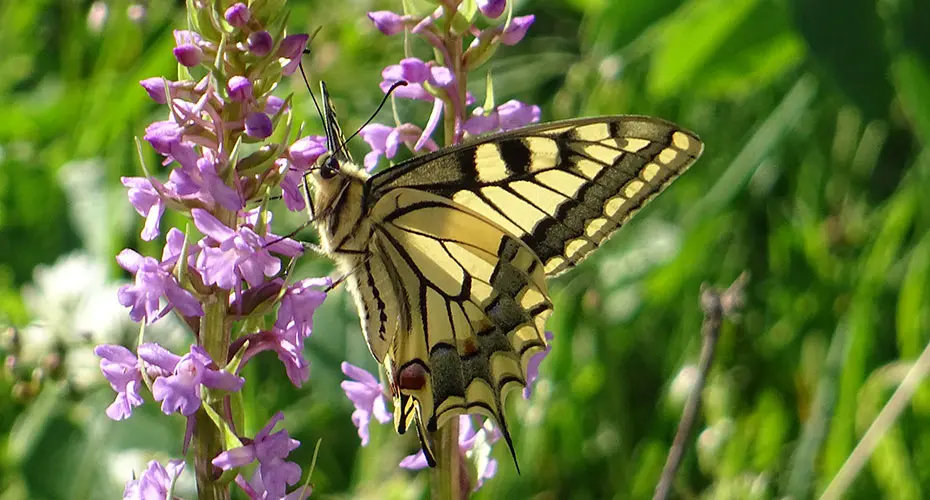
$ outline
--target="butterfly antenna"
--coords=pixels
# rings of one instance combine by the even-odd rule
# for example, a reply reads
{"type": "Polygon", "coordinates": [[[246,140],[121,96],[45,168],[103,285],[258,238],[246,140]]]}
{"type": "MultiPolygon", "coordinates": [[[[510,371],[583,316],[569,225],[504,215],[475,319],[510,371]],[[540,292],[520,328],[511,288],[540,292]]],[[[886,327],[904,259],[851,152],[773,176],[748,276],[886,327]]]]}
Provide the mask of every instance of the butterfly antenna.
{"type": "Polygon", "coordinates": [[[333,151],[334,156],[338,153],[342,152],[347,146],[347,144],[350,140],[359,135],[360,131],[366,126],[371,123],[374,118],[378,115],[385,105],[388,99],[397,88],[407,86],[408,82],[400,80],[391,85],[391,86],[385,94],[379,105],[362,126],[358,128],[358,129],[333,151]]]}
{"type": "MultiPolygon", "coordinates": [[[[304,200],[307,207],[309,216],[308,221],[295,231],[294,233],[308,226],[316,218],[313,212],[313,207],[310,198],[310,191],[308,179],[305,174],[302,178],[302,183],[304,190],[304,200]]],[[[320,118],[323,120],[323,114],[318,101],[313,93],[301,59],[301,61],[298,66],[300,73],[320,118]]],[[[303,50],[303,55],[309,55],[310,51],[309,47],[322,28],[321,25],[311,34],[307,44],[309,46],[303,50]]]]}
{"type": "MultiPolygon", "coordinates": [[[[318,101],[312,91],[312,87],[310,86],[308,77],[306,75],[302,62],[298,66],[302,78],[309,93],[320,118],[323,119],[323,114],[318,101]]],[[[311,45],[313,41],[322,28],[320,25],[310,36],[307,45],[311,45]]],[[[303,55],[309,55],[312,51],[308,48],[304,48],[303,55]]]]}

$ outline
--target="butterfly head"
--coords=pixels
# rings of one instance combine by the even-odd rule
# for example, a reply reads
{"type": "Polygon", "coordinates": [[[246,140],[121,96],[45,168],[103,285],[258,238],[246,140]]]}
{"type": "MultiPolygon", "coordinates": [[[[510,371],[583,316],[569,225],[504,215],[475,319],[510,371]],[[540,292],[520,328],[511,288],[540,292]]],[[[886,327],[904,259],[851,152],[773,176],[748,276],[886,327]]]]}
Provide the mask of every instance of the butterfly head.
{"type": "Polygon", "coordinates": [[[369,175],[350,161],[340,157],[340,155],[329,152],[320,156],[315,165],[308,170],[306,177],[309,184],[312,212],[312,217],[317,228],[324,232],[330,232],[338,222],[338,213],[349,209],[353,211],[360,210],[365,182],[369,175]]]}
{"type": "Polygon", "coordinates": [[[370,176],[365,171],[356,166],[354,162],[342,155],[328,152],[321,155],[313,166],[308,170],[308,177],[315,192],[323,192],[335,189],[341,189],[343,185],[357,180],[363,182],[370,176]]]}
{"type": "Polygon", "coordinates": [[[319,176],[321,181],[330,181],[340,175],[341,164],[337,157],[330,152],[328,152],[320,156],[314,168],[314,173],[319,176]]]}

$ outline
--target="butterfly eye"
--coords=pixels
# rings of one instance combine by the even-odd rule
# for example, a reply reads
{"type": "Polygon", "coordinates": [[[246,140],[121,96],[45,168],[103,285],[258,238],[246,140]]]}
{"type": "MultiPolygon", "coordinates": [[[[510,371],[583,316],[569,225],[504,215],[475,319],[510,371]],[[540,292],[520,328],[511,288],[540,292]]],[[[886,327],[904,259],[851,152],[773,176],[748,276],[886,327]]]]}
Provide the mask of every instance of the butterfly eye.
{"type": "Polygon", "coordinates": [[[330,179],[334,177],[338,174],[338,163],[334,157],[331,156],[325,160],[320,167],[320,176],[324,179],[330,179]]]}
{"type": "Polygon", "coordinates": [[[320,176],[324,179],[331,179],[337,175],[337,171],[333,168],[328,165],[323,165],[320,170],[320,176]]]}

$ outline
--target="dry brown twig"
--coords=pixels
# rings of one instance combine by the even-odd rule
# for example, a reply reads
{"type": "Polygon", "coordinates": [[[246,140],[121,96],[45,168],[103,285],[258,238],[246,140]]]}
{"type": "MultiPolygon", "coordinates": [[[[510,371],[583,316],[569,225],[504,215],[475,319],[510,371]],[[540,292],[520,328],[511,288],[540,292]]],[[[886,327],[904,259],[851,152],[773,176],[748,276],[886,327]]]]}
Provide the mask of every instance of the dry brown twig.
{"type": "Polygon", "coordinates": [[[665,500],[669,495],[678,468],[680,464],[701,405],[702,394],[713,359],[722,323],[724,318],[731,319],[738,315],[744,304],[744,291],[749,278],[748,272],[744,271],[729,287],[724,290],[703,284],[701,288],[700,301],[704,316],[701,333],[702,339],[698,376],[694,383],[685,405],[674,440],[653,497],[654,500],[665,500]]]}

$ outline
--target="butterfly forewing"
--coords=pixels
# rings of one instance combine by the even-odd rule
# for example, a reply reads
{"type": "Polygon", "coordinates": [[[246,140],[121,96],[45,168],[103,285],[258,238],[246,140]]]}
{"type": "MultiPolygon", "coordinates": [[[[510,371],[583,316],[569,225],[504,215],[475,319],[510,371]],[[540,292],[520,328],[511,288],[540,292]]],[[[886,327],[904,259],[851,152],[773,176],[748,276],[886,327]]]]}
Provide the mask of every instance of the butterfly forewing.
{"type": "Polygon", "coordinates": [[[321,99],[324,104],[323,116],[324,118],[324,127],[326,131],[327,145],[328,151],[334,155],[339,162],[351,162],[353,160],[345,144],[345,138],[337,119],[335,108],[327,88],[325,82],[321,81],[321,99]]]}
{"type": "Polygon", "coordinates": [[[424,155],[374,177],[372,181],[372,193],[375,198],[393,189],[404,187],[425,190],[471,208],[524,241],[543,262],[547,275],[557,275],[578,263],[690,166],[702,152],[703,144],[694,134],[659,119],[635,116],[620,116],[566,121],[533,126],[485,138],[472,143],[424,155]]]}
{"type": "MultiPolygon", "coordinates": [[[[326,210],[329,202],[337,212],[316,221],[325,250],[338,262],[356,302],[369,349],[388,373],[394,400],[396,429],[402,433],[416,424],[427,459],[434,464],[429,435],[452,417],[466,413],[479,413],[495,419],[513,451],[503,407],[507,391],[525,386],[529,358],[545,348],[544,326],[552,307],[544,279],[576,265],[695,161],[703,147],[698,137],[665,121],[646,117],[620,116],[577,120],[533,126],[491,136],[417,157],[372,177],[348,162],[348,156],[336,155],[339,176],[312,175],[316,210],[326,210]]],[[[343,140],[327,95],[323,91],[331,148],[341,149],[343,140]]]]}

